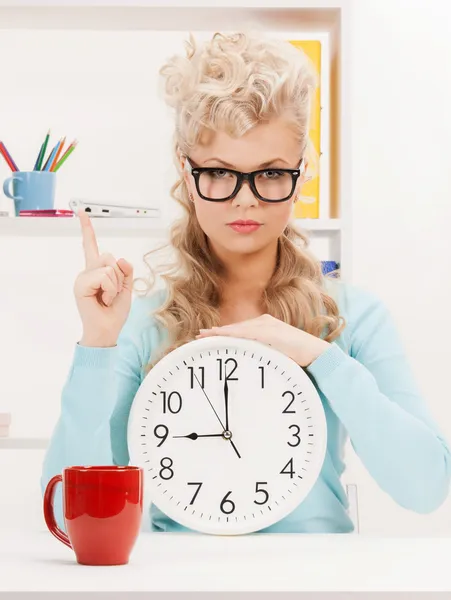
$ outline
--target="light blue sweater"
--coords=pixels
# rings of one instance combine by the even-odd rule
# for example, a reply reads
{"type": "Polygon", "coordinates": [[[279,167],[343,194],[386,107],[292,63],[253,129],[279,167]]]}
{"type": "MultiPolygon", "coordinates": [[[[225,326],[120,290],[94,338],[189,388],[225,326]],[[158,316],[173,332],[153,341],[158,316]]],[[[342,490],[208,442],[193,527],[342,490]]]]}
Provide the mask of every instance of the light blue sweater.
{"type": "MultiPolygon", "coordinates": [[[[401,506],[418,513],[428,513],[438,508],[448,496],[451,476],[450,448],[418,391],[390,313],[376,295],[352,285],[330,279],[327,284],[348,324],[338,339],[306,369],[319,392],[326,414],[328,433],[327,453],[320,476],[306,499],[290,515],[263,531],[344,533],[354,531],[354,525],[347,511],[348,500],[340,478],[345,468],[344,449],[348,436],[356,453],[379,486],[401,506]]],[[[150,297],[136,297],[115,348],[89,348],[76,344],[73,361],[62,392],[61,412],[45,456],[41,481],[42,493],[51,477],[71,465],[128,464],[127,425],[131,405],[144,376],[143,370],[153,353],[165,339],[165,332],[149,314],[162,300],[161,291],[150,297]]],[[[145,507],[145,522],[154,531],[179,531],[186,530],[153,506],[145,507]]],[[[55,497],[55,511],[58,524],[65,531],[62,513],[62,492],[59,484],[55,497]]]]}

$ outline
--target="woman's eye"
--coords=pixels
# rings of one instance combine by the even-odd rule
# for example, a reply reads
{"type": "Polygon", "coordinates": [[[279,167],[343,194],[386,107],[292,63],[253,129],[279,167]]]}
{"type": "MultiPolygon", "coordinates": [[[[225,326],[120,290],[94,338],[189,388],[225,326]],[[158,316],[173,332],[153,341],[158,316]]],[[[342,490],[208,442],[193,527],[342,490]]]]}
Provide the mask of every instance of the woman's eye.
{"type": "Polygon", "coordinates": [[[270,179],[276,179],[284,174],[280,171],[272,170],[268,170],[264,172],[264,176],[270,179]]]}
{"type": "Polygon", "coordinates": [[[227,174],[228,172],[224,170],[215,170],[217,171],[213,171],[210,173],[213,178],[224,178],[227,174]]]}

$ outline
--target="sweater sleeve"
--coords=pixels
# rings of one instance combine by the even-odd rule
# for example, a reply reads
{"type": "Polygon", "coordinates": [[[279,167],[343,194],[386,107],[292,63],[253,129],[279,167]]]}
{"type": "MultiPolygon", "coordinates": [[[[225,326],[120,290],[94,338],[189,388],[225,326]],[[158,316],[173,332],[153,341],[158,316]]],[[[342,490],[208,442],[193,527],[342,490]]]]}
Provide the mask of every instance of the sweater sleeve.
{"type": "Polygon", "coordinates": [[[354,289],[348,292],[349,313],[348,322],[350,341],[350,355],[346,354],[335,342],[306,369],[314,378],[318,387],[348,432],[352,446],[369,472],[381,488],[401,506],[419,513],[429,513],[438,508],[448,496],[451,476],[451,458],[449,444],[435,422],[417,388],[400,339],[389,311],[377,297],[365,291],[354,289]]]}
{"type": "MultiPolygon", "coordinates": [[[[126,435],[127,421],[126,407],[130,407],[141,382],[145,356],[150,350],[144,342],[146,328],[144,319],[148,314],[143,311],[143,300],[134,299],[129,317],[120,334],[117,345],[111,348],[84,347],[76,343],[72,364],[61,395],[61,411],[52,434],[43,462],[41,480],[41,491],[43,495],[47,484],[54,475],[61,474],[65,467],[77,465],[94,465],[129,464],[126,435]],[[118,417],[123,420],[118,424],[118,417]]],[[[54,499],[54,511],[58,526],[65,532],[62,504],[62,486],[58,483],[54,499]]]]}

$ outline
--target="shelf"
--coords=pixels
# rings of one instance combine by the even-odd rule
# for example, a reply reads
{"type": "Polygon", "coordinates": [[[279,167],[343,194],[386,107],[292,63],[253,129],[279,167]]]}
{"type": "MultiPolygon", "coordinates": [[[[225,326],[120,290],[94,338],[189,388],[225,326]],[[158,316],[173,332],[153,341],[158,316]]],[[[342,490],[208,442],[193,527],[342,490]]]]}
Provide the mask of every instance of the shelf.
{"type": "MultiPolygon", "coordinates": [[[[67,236],[81,236],[81,230],[78,218],[74,217],[1,217],[0,222],[0,236],[38,236],[42,237],[67,236]]],[[[100,236],[118,237],[132,235],[137,236],[159,236],[164,235],[165,231],[160,219],[149,217],[136,218],[132,217],[121,218],[107,217],[92,218],[95,232],[100,236]]]]}
{"type": "MultiPolygon", "coordinates": [[[[72,236],[81,237],[80,225],[76,217],[53,218],[49,217],[0,217],[0,236],[36,236],[45,237],[72,236]]],[[[92,219],[95,231],[98,236],[115,237],[166,237],[169,228],[163,225],[158,218],[129,218],[99,217],[92,219]]],[[[303,219],[294,221],[302,229],[312,233],[321,232],[338,232],[341,228],[341,219],[303,219]]]]}
{"type": "Polygon", "coordinates": [[[340,219],[296,219],[295,222],[296,226],[309,231],[313,233],[317,232],[340,231],[342,225],[340,219]]]}
{"type": "Polygon", "coordinates": [[[30,438],[10,437],[0,438],[0,450],[3,449],[46,449],[48,445],[49,440],[45,438],[30,438]]]}
{"type": "Polygon", "coordinates": [[[245,27],[258,25],[269,29],[311,31],[334,31],[345,13],[348,14],[351,0],[216,0],[213,7],[211,0],[0,0],[0,21],[3,29],[51,29],[106,30],[195,31],[216,29],[219,22],[222,29],[235,30],[238,21],[245,27]]]}

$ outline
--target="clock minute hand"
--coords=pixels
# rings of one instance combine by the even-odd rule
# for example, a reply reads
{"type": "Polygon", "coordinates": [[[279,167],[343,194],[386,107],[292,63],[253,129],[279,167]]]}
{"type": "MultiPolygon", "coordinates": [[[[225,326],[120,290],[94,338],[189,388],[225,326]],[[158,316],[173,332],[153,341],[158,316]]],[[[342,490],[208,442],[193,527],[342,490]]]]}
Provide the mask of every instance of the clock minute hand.
{"type": "MultiPolygon", "coordinates": [[[[228,382],[227,377],[225,377],[224,390],[225,412],[226,426],[225,428],[227,433],[230,434],[229,425],[229,403],[228,386],[228,382]]],[[[235,452],[240,459],[242,457],[241,456],[236,446],[230,436],[229,440],[235,452]]]]}
{"type": "Polygon", "coordinates": [[[226,418],[225,428],[228,432],[229,431],[229,427],[228,408],[228,385],[227,378],[225,378],[224,389],[225,412],[225,420],[226,418]]]}

